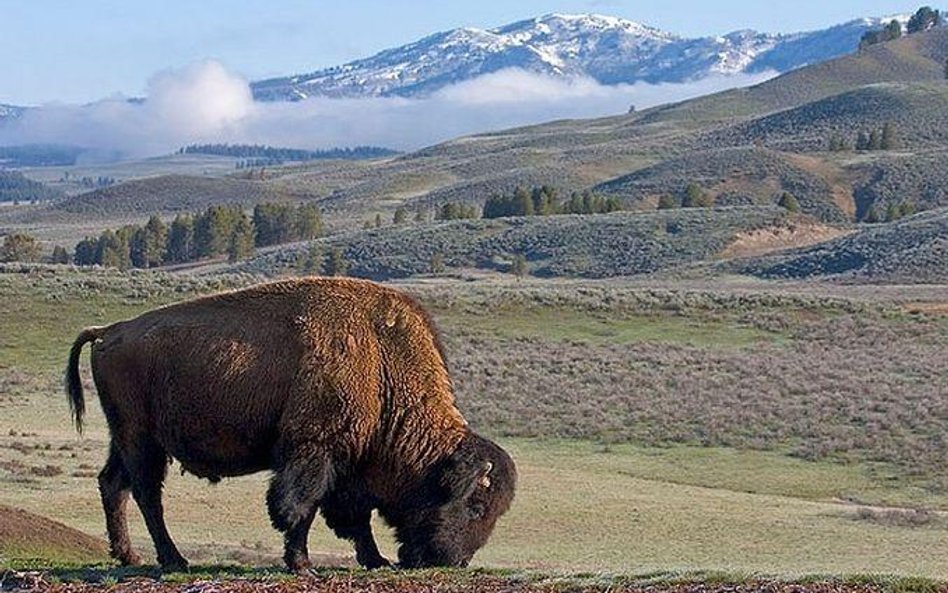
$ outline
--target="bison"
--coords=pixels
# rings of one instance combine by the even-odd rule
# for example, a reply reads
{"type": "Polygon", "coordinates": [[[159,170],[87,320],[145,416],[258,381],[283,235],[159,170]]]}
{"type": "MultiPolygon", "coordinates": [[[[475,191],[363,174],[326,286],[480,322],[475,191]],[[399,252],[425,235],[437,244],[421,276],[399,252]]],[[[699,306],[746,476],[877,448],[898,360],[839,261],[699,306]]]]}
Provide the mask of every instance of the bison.
{"type": "Polygon", "coordinates": [[[310,567],[306,538],[318,510],[337,536],[353,541],[358,563],[368,568],[390,565],[378,549],[370,528],[371,511],[376,510],[395,531],[400,567],[466,566],[513,500],[516,477],[514,462],[501,447],[472,431],[456,407],[444,354],[429,316],[414,300],[395,290],[363,280],[308,278],[275,282],[173,304],[109,326],[83,329],[70,349],[65,386],[77,428],[80,432],[85,407],[78,367],[82,346],[92,341],[91,370],[111,436],[109,454],[98,480],[112,555],[124,565],[141,563],[128,537],[125,507],[130,492],[139,506],[156,549],[158,561],[164,570],[186,570],[187,564],[170,537],[163,518],[161,491],[168,464],[177,459],[183,470],[215,482],[225,477],[273,471],[265,501],[273,526],[285,535],[284,560],[292,571],[310,567]]]}

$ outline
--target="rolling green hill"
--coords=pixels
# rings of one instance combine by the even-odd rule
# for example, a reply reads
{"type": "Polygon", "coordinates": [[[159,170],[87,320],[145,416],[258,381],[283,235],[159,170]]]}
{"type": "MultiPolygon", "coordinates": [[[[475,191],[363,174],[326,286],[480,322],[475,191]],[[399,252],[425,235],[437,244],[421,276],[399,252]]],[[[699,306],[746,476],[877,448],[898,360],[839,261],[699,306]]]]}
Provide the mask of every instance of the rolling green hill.
{"type": "Polygon", "coordinates": [[[798,201],[802,211],[826,221],[841,222],[846,221],[846,215],[833,201],[833,189],[825,178],[794,163],[780,153],[760,148],[748,147],[691,152],[596,186],[594,190],[610,195],[614,195],[634,205],[654,208],[660,196],[673,196],[680,203],[688,184],[696,184],[715,198],[715,203],[721,205],[776,204],[783,192],[790,192],[798,201]]]}
{"type": "Polygon", "coordinates": [[[710,146],[739,146],[751,143],[794,152],[826,151],[830,139],[837,135],[853,147],[858,132],[880,131],[886,123],[894,125],[898,136],[898,149],[929,149],[945,146],[948,134],[948,81],[920,83],[884,83],[869,85],[787,110],[709,133],[704,136],[710,146]]]}
{"type": "Polygon", "coordinates": [[[203,209],[213,204],[245,204],[249,206],[259,202],[276,201],[283,197],[276,190],[264,183],[239,179],[202,177],[178,175],[165,175],[157,177],[132,181],[70,197],[52,206],[53,211],[104,219],[112,215],[167,213],[184,211],[189,212],[203,209]]]}
{"type": "MultiPolygon", "coordinates": [[[[528,221],[441,223],[378,231],[377,236],[357,231],[368,221],[390,221],[396,208],[406,208],[411,218],[425,219],[446,202],[460,202],[478,209],[490,195],[510,192],[517,186],[552,185],[562,194],[591,189],[619,196],[630,209],[654,210],[661,195],[679,195],[693,182],[714,197],[716,206],[772,206],[785,191],[795,196],[802,212],[825,223],[842,224],[885,215],[891,205],[917,211],[948,207],[942,152],[948,140],[948,82],[944,81],[948,44],[948,29],[939,29],[871,47],[856,54],[794,71],[753,87],[735,90],[630,114],[591,120],[561,121],[461,138],[397,157],[358,162],[328,162],[269,168],[265,179],[212,178],[169,175],[128,182],[65,199],[50,208],[0,213],[0,226],[32,225],[50,236],[54,225],[102,224],[201,209],[213,203],[253,204],[263,201],[312,201],[318,204],[330,228],[344,233],[323,243],[343,246],[357,266],[352,272],[374,277],[397,277],[427,271],[435,249],[442,249],[448,265],[502,269],[512,253],[526,253],[535,274],[607,276],[642,273],[713,256],[720,243],[709,249],[708,228],[695,228],[689,241],[631,242],[646,235],[642,227],[631,231],[622,216],[528,221]],[[859,131],[878,131],[890,123],[899,142],[888,150],[827,152],[829,139],[838,135],[850,143],[859,131]],[[622,246],[608,255],[590,255],[596,242],[622,246]],[[630,259],[623,250],[642,254],[640,260],[630,259]],[[421,242],[430,240],[432,247],[420,250],[421,242]]],[[[686,220],[705,217],[712,228],[728,214],[705,212],[673,215],[686,220]]],[[[651,223],[656,229],[669,214],[654,214],[651,223]]]]}
{"type": "Polygon", "coordinates": [[[447,269],[474,268],[507,272],[515,255],[525,256],[529,274],[541,277],[575,277],[596,278],[645,274],[700,262],[716,256],[740,233],[783,224],[790,217],[784,209],[773,207],[734,207],[651,212],[621,212],[599,215],[567,215],[479,220],[463,220],[424,225],[405,225],[348,233],[267,253],[237,266],[236,270],[273,275],[289,272],[315,272],[305,267],[314,250],[320,260],[332,248],[339,248],[349,264],[349,274],[376,279],[402,278],[432,272],[432,258],[439,257],[447,269]]]}

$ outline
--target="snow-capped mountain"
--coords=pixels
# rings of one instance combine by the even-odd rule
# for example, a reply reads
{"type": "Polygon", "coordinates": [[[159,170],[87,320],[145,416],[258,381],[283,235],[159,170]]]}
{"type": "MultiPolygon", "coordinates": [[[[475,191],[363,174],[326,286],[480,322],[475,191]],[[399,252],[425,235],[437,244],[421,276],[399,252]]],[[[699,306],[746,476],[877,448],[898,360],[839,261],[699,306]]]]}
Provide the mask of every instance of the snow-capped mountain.
{"type": "Polygon", "coordinates": [[[0,104],[0,120],[18,117],[25,111],[25,108],[11,105],[4,104],[0,104]]]}
{"type": "Polygon", "coordinates": [[[743,29],[720,37],[688,39],[629,20],[606,16],[553,14],[488,30],[464,28],[438,33],[408,45],[387,50],[368,58],[311,73],[256,82],[252,86],[256,98],[263,100],[298,100],[313,97],[424,96],[445,86],[511,67],[556,76],[588,76],[603,84],[679,82],[697,80],[716,74],[754,73],[769,70],[783,72],[855,51],[862,34],[894,18],[907,22],[908,16],[861,19],[818,31],[777,36],[743,29]]]}

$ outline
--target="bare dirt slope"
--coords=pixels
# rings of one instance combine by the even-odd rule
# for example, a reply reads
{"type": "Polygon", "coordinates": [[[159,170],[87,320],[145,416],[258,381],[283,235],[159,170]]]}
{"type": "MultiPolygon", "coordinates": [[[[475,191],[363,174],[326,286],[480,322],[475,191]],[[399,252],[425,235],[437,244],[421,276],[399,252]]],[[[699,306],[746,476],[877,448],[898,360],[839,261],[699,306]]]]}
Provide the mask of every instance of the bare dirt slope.
{"type": "Polygon", "coordinates": [[[41,557],[83,562],[104,561],[109,556],[106,542],[71,528],[63,524],[29,512],[0,504],[0,557],[19,558],[41,557]]]}

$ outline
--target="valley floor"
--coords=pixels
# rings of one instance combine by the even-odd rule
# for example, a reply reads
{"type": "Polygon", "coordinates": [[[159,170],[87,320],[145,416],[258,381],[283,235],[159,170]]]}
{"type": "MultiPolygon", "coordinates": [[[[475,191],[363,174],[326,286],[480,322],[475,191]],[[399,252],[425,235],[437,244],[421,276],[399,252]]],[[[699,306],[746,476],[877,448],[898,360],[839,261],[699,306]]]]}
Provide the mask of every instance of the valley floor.
{"type": "MultiPolygon", "coordinates": [[[[520,574],[685,574],[694,571],[774,575],[785,580],[812,575],[890,575],[948,581],[948,495],[941,435],[948,429],[944,354],[948,341],[948,319],[940,313],[945,287],[887,288],[733,283],[704,289],[686,285],[544,282],[494,284],[437,282],[404,285],[432,309],[444,333],[461,407],[473,425],[497,438],[514,455],[521,477],[516,502],[474,564],[513,572],[471,572],[478,590],[563,590],[562,582],[525,580],[520,574]]],[[[38,513],[91,535],[105,534],[94,477],[106,454],[107,434],[100,409],[90,400],[87,430],[81,439],[73,432],[59,381],[69,344],[81,327],[124,318],[168,301],[253,281],[247,277],[198,278],[145,273],[80,272],[39,267],[25,273],[0,273],[0,483],[0,503],[38,513]]],[[[266,474],[209,485],[173,467],[165,490],[169,529],[195,563],[271,567],[279,564],[281,538],[269,525],[263,502],[266,474]]],[[[313,581],[273,581],[276,590],[351,590],[404,591],[414,577],[388,575],[365,582],[346,572],[322,574],[313,581]]],[[[57,590],[77,590],[62,567],[76,563],[21,546],[15,554],[0,541],[0,565],[18,570],[57,567],[43,582],[57,590]]],[[[309,546],[318,565],[352,566],[351,548],[317,523],[309,546]]],[[[639,590],[620,580],[603,585],[591,577],[568,590],[639,590]]],[[[152,552],[140,516],[132,515],[132,535],[146,557],[152,552]]],[[[463,589],[450,576],[425,582],[424,591],[450,591],[463,589]]],[[[737,591],[790,591],[791,585],[767,582],[742,585],[737,591]]],[[[376,525],[384,554],[394,556],[394,545],[385,526],[376,525]]],[[[715,585],[690,586],[666,583],[656,590],[715,591],[715,585]]],[[[860,591],[877,589],[816,584],[806,590],[860,591]]],[[[121,587],[170,588],[150,581],[121,587]]],[[[131,575],[105,572],[106,584],[131,575]]],[[[252,586],[241,580],[227,585],[241,591],[252,586]]],[[[215,590],[213,583],[188,590],[215,590]]]]}

